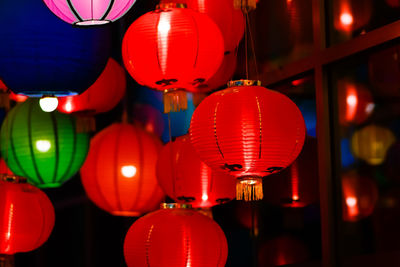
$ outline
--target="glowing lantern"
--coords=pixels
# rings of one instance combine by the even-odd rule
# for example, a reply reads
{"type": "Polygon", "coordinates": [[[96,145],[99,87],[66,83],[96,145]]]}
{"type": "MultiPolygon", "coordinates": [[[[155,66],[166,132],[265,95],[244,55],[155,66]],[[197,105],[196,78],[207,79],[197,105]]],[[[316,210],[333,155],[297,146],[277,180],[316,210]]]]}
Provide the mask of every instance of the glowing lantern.
{"type": "Polygon", "coordinates": [[[145,267],[149,266],[168,267],[185,267],[189,266],[194,267],[220,267],[225,266],[228,250],[226,238],[223,232],[216,222],[209,218],[191,209],[189,205],[169,204],[164,204],[162,209],[144,216],[137,220],[130,228],[125,238],[124,247],[124,253],[126,262],[129,267],[145,267]]]}
{"type": "Polygon", "coordinates": [[[98,77],[104,68],[109,57],[111,44],[111,30],[106,28],[86,29],[77,29],[57,19],[46,7],[42,1],[32,0],[22,0],[17,2],[13,0],[2,0],[0,4],[0,24],[9,26],[0,28],[0,35],[2,39],[0,46],[0,76],[9,89],[18,94],[40,97],[44,95],[50,95],[61,96],[79,94],[88,88],[98,77]]]}
{"type": "Polygon", "coordinates": [[[218,26],[222,34],[224,39],[225,49],[225,54],[231,53],[235,50],[243,36],[245,25],[245,21],[241,10],[235,9],[232,0],[220,0],[218,1],[212,0],[161,0],[160,3],[183,3],[187,5],[187,7],[201,13],[208,15],[218,26]]]}
{"type": "Polygon", "coordinates": [[[253,200],[262,199],[262,177],[266,176],[284,169],[294,161],[302,149],[305,137],[305,123],[300,111],[290,99],[284,95],[257,85],[253,81],[244,80],[240,81],[233,81],[230,88],[214,93],[202,101],[195,111],[193,115],[190,127],[191,142],[202,160],[214,170],[225,170],[237,178],[237,199],[253,200]]]}
{"type": "Polygon", "coordinates": [[[50,10],[61,19],[68,23],[83,26],[101,25],[115,21],[122,17],[132,7],[136,0],[66,0],[44,0],[45,3],[50,10]]]}
{"type": "Polygon", "coordinates": [[[200,160],[190,142],[189,136],[184,136],[176,139],[174,142],[166,144],[159,154],[157,164],[157,177],[160,185],[166,194],[177,202],[182,203],[189,203],[194,207],[209,207],[226,202],[235,198],[235,178],[221,171],[212,171],[205,163],[200,160]]]}
{"type": "Polygon", "coordinates": [[[376,125],[368,125],[354,133],[351,139],[351,143],[352,151],[354,156],[365,161],[371,165],[377,165],[382,164],[385,160],[387,151],[390,147],[396,140],[394,134],[387,128],[376,125]]]}
{"type": "Polygon", "coordinates": [[[334,29],[345,32],[350,33],[361,28],[366,26],[369,22],[371,18],[372,12],[372,2],[368,1],[361,2],[354,0],[338,0],[333,2],[333,7],[334,29]]]}
{"type": "Polygon", "coordinates": [[[2,175],[0,183],[0,211],[2,215],[0,222],[0,228],[2,232],[0,240],[0,253],[9,255],[21,252],[26,252],[37,249],[47,240],[51,233],[55,222],[55,215],[53,206],[46,194],[37,188],[27,183],[21,178],[13,176],[2,175]]]}
{"type": "Polygon", "coordinates": [[[286,169],[276,174],[271,175],[268,179],[265,180],[263,185],[265,198],[267,202],[272,204],[295,208],[298,207],[303,207],[317,202],[319,198],[318,177],[318,169],[314,167],[317,161],[318,163],[317,150],[317,142],[315,138],[307,137],[303,149],[297,159],[286,169]]]}
{"type": "Polygon", "coordinates": [[[127,31],[123,40],[122,51],[125,66],[133,78],[140,84],[169,93],[165,94],[164,99],[165,112],[176,111],[187,108],[185,94],[181,89],[191,88],[202,84],[214,75],[222,62],[223,54],[223,39],[219,28],[208,16],[186,8],[177,8],[181,5],[176,4],[171,7],[167,5],[162,5],[154,11],[147,13],[134,21],[127,31]]]}
{"type": "Polygon", "coordinates": [[[374,110],[375,106],[371,94],[367,88],[361,84],[352,81],[347,79],[343,79],[338,81],[338,93],[339,115],[339,122],[343,125],[347,125],[350,123],[354,123],[359,124],[363,122],[371,115],[374,110]]]}
{"type": "Polygon", "coordinates": [[[258,259],[261,266],[266,267],[281,266],[285,265],[294,264],[307,261],[310,257],[310,253],[306,245],[302,241],[289,235],[285,235],[269,240],[260,246],[258,253],[258,259]]]}
{"type": "Polygon", "coordinates": [[[376,203],[378,199],[378,190],[376,185],[373,180],[366,177],[361,177],[354,173],[345,173],[342,178],[342,198],[343,220],[353,222],[369,216],[373,213],[376,203]]]}
{"type": "Polygon", "coordinates": [[[15,106],[8,114],[1,128],[1,153],[8,166],[16,175],[20,176],[27,177],[28,181],[42,188],[53,187],[57,187],[73,176],[79,169],[84,162],[89,146],[89,136],[84,133],[76,133],[75,118],[58,112],[46,113],[41,110],[38,103],[38,99],[30,98],[28,100],[15,106]]]}
{"type": "Polygon", "coordinates": [[[162,146],[160,141],[155,137],[147,133],[139,127],[129,124],[115,123],[100,132],[92,139],[88,156],[84,164],[81,169],[81,180],[88,197],[100,208],[114,215],[127,216],[138,216],[146,212],[156,209],[160,203],[163,197],[163,193],[157,182],[155,167],[158,153],[162,146]]]}
{"type": "Polygon", "coordinates": [[[160,111],[157,109],[148,104],[135,104],[133,111],[133,114],[135,123],[139,123],[146,131],[154,134],[159,137],[161,137],[164,131],[165,127],[164,123],[164,119],[160,111]]]}

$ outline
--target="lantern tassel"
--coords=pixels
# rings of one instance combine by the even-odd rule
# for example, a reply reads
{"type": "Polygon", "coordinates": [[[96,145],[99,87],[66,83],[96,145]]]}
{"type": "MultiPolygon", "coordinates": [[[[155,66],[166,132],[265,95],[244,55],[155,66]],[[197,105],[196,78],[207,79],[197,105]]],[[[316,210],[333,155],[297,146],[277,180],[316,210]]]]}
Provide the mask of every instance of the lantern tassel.
{"type": "Polygon", "coordinates": [[[96,130],[96,122],[94,117],[92,116],[77,116],[76,119],[76,131],[79,133],[84,133],[95,132],[96,130]]]}
{"type": "Polygon", "coordinates": [[[185,92],[181,90],[175,90],[171,91],[165,91],[164,94],[164,113],[177,112],[188,109],[187,108],[187,97],[186,92],[185,92]]]}
{"type": "Polygon", "coordinates": [[[234,8],[236,9],[240,9],[245,11],[246,12],[250,11],[251,10],[256,9],[257,1],[258,0],[234,0],[234,8]]]}
{"type": "Polygon", "coordinates": [[[263,199],[262,177],[245,177],[243,178],[239,178],[236,185],[236,196],[237,200],[252,201],[260,200],[263,199]]]}

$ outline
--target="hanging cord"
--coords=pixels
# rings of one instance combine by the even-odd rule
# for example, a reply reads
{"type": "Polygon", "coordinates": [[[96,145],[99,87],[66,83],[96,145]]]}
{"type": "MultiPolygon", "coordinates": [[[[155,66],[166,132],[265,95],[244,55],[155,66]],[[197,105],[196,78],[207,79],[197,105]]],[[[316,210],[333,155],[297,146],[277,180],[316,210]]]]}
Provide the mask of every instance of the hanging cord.
{"type": "MultiPolygon", "coordinates": [[[[175,166],[174,162],[175,158],[173,154],[174,149],[172,141],[172,132],[171,121],[171,117],[170,113],[167,113],[168,121],[168,129],[170,148],[170,165],[172,182],[173,194],[175,197],[175,166]]],[[[166,195],[164,201],[165,203],[166,201],[166,195]]]]}
{"type": "MultiPolygon", "coordinates": [[[[259,80],[259,74],[257,61],[255,49],[255,43],[251,29],[250,24],[250,20],[248,12],[247,11],[245,15],[246,17],[246,22],[248,33],[250,38],[250,42],[252,54],[254,62],[254,64],[256,75],[256,79],[259,80]]],[[[246,52],[247,54],[247,49],[246,52]]]]}
{"type": "Polygon", "coordinates": [[[255,47],[255,43],[251,28],[249,13],[252,9],[248,7],[246,2],[245,6],[242,5],[242,11],[245,21],[245,32],[244,36],[245,40],[244,39],[245,51],[245,57],[246,79],[249,80],[250,73],[249,72],[249,55],[248,50],[250,46],[251,52],[251,56],[253,57],[254,63],[254,67],[256,74],[256,79],[259,80],[259,74],[257,61],[256,56],[255,47]]]}
{"type": "Polygon", "coordinates": [[[258,250],[257,252],[258,247],[257,243],[258,229],[258,216],[256,216],[256,208],[257,202],[253,201],[252,201],[250,205],[251,205],[251,233],[252,247],[253,265],[254,267],[258,267],[258,250]]]}

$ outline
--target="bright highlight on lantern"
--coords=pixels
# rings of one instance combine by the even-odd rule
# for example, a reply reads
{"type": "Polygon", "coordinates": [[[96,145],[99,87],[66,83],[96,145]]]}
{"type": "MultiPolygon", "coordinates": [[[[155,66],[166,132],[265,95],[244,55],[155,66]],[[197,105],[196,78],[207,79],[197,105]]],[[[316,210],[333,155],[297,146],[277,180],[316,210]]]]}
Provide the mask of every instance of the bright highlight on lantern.
{"type": "Polygon", "coordinates": [[[37,150],[39,150],[41,152],[48,152],[51,147],[51,143],[47,140],[40,140],[36,141],[36,146],[37,150]]]}
{"type": "Polygon", "coordinates": [[[340,22],[341,20],[342,25],[347,26],[349,26],[353,24],[353,18],[352,14],[348,13],[342,13],[340,17],[340,22]]]}
{"type": "Polygon", "coordinates": [[[207,194],[203,194],[202,196],[202,200],[205,201],[209,200],[208,199],[208,195],[207,194]]]}
{"type": "Polygon", "coordinates": [[[356,206],[357,202],[357,199],[354,197],[347,197],[346,199],[346,203],[348,207],[352,208],[356,206]]]}
{"type": "Polygon", "coordinates": [[[131,178],[135,175],[137,171],[136,167],[135,167],[131,165],[127,166],[123,166],[121,169],[121,172],[123,176],[127,178],[131,178]]]}
{"type": "Polygon", "coordinates": [[[39,101],[39,104],[41,108],[44,112],[51,112],[55,110],[57,108],[58,104],[58,100],[56,97],[52,96],[44,96],[46,97],[42,97],[39,101]]]}

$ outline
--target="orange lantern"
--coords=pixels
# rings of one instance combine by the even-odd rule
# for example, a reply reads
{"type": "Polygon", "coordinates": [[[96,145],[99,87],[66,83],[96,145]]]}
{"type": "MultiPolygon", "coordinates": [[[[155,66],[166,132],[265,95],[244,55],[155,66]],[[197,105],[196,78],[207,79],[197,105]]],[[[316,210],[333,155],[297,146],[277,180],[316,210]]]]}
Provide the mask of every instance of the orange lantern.
{"type": "Polygon", "coordinates": [[[342,176],[342,200],[343,220],[345,221],[354,222],[366,217],[370,216],[373,212],[378,198],[378,190],[376,185],[374,181],[366,177],[362,177],[358,176],[355,172],[350,172],[352,173],[347,173],[342,176]]]}
{"type": "Polygon", "coordinates": [[[351,144],[352,152],[354,156],[365,161],[371,165],[378,165],[382,164],[385,160],[387,151],[390,147],[396,140],[396,139],[392,131],[387,128],[381,126],[375,125],[369,125],[353,133],[351,140],[351,144]]]}
{"type": "Polygon", "coordinates": [[[137,126],[123,123],[115,123],[100,132],[92,139],[88,156],[84,164],[81,169],[81,178],[83,186],[88,196],[97,206],[114,215],[129,216],[138,216],[146,212],[156,209],[163,198],[163,193],[157,182],[155,167],[158,153],[161,148],[161,143],[156,137],[149,134],[137,126]]]}

